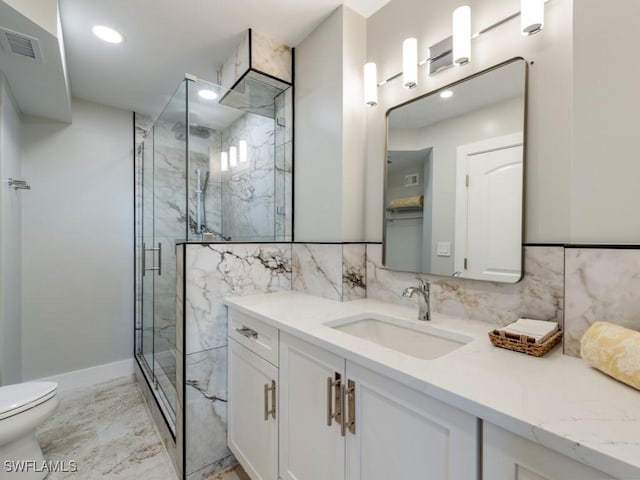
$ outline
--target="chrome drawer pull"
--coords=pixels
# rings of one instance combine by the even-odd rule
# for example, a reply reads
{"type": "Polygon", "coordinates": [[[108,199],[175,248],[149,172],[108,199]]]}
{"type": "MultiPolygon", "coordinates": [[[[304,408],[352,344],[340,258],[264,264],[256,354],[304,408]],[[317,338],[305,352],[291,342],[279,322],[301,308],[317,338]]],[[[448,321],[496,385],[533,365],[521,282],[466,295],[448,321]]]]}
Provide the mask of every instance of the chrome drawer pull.
{"type": "Polygon", "coordinates": [[[341,375],[334,371],[334,378],[330,377],[327,377],[327,426],[331,426],[334,419],[340,425],[342,421],[342,396],[341,375]],[[335,412],[334,409],[334,403],[335,405],[335,412]],[[333,392],[335,387],[335,393],[333,392]]]}
{"type": "Polygon", "coordinates": [[[247,338],[258,338],[258,333],[254,330],[245,326],[241,326],[243,327],[234,329],[239,333],[247,338]]]}
{"type": "Polygon", "coordinates": [[[347,430],[351,433],[355,435],[356,431],[356,422],[355,399],[355,382],[348,379],[346,387],[343,387],[344,405],[345,412],[342,416],[341,429],[341,436],[345,436],[347,430]],[[348,421],[347,418],[347,409],[348,411],[348,421]]]}
{"type": "Polygon", "coordinates": [[[276,384],[275,380],[271,380],[271,387],[268,383],[264,385],[264,420],[268,421],[270,414],[274,420],[276,417],[276,384]],[[269,392],[271,392],[271,400],[272,406],[269,410],[269,392]]]}

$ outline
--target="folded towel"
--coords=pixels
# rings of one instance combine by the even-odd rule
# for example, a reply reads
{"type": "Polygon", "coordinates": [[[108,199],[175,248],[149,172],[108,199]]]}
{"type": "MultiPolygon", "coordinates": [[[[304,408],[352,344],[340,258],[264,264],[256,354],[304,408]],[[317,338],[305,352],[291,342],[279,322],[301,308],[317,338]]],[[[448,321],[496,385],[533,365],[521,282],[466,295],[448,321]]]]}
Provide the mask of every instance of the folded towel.
{"type": "Polygon", "coordinates": [[[591,366],[620,381],[640,390],[640,332],[632,330],[607,322],[595,322],[581,338],[581,357],[591,366]]]}
{"type": "Polygon", "coordinates": [[[528,319],[522,318],[504,327],[497,329],[511,335],[521,336],[523,335],[534,339],[536,343],[542,343],[558,331],[558,326],[557,322],[528,319]]]}
{"type": "Polygon", "coordinates": [[[392,200],[390,204],[390,208],[396,208],[419,207],[423,207],[424,201],[424,196],[414,196],[410,197],[399,198],[392,200]]]}

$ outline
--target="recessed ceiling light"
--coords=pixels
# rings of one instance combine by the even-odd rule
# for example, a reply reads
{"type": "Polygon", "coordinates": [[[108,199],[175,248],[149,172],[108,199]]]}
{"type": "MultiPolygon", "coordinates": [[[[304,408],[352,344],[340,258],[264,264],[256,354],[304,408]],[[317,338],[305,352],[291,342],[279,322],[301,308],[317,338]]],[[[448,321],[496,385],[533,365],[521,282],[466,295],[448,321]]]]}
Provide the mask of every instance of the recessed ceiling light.
{"type": "Polygon", "coordinates": [[[202,89],[198,91],[199,96],[204,99],[209,100],[213,100],[219,97],[218,96],[215,91],[204,89],[202,89]]]}
{"type": "Polygon", "coordinates": [[[122,34],[112,28],[100,25],[97,25],[92,28],[92,31],[97,37],[106,42],[116,44],[122,43],[124,39],[122,34]]]}
{"type": "Polygon", "coordinates": [[[453,96],[453,92],[450,90],[445,90],[441,92],[440,93],[440,97],[444,99],[449,98],[452,96],[453,96]]]}

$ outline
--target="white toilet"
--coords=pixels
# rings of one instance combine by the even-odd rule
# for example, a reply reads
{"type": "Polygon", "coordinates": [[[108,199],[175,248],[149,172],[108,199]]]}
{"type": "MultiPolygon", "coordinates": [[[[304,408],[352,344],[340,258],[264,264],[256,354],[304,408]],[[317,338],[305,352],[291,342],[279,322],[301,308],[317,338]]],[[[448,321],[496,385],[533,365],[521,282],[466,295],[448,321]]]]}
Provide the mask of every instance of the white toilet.
{"type": "Polygon", "coordinates": [[[51,382],[29,382],[0,387],[0,480],[39,480],[45,477],[48,472],[42,466],[44,459],[35,434],[36,428],[52,415],[58,405],[57,390],[57,383],[51,382]],[[18,472],[18,462],[28,462],[26,471],[18,472]]]}

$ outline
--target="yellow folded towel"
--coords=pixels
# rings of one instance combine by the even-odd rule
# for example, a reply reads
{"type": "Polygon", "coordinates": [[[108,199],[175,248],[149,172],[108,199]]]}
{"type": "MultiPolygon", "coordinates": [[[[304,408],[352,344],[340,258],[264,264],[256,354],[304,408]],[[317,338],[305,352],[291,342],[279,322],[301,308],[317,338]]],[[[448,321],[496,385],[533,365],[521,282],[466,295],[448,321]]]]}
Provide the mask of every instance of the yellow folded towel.
{"type": "Polygon", "coordinates": [[[410,197],[407,197],[395,199],[391,201],[390,208],[396,208],[419,207],[423,207],[424,201],[424,196],[414,196],[410,197]]]}
{"type": "Polygon", "coordinates": [[[581,338],[581,357],[591,366],[622,382],[640,390],[640,332],[632,330],[607,322],[595,322],[581,338]]]}

